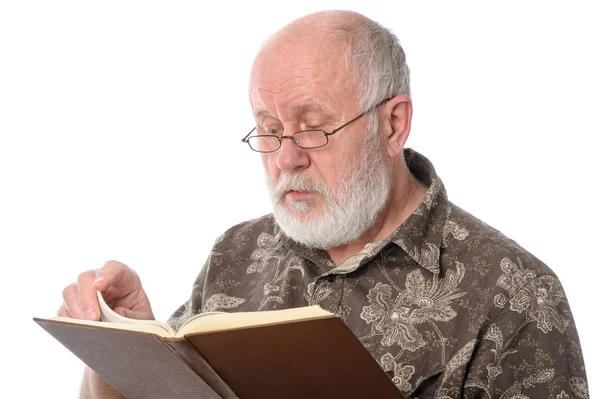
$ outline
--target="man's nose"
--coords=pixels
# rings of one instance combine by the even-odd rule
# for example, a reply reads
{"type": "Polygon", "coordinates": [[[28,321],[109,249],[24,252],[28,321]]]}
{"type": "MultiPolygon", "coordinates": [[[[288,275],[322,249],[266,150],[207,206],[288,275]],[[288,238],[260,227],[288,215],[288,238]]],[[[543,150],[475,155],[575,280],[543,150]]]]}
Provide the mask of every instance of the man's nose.
{"type": "Polygon", "coordinates": [[[308,167],[309,163],[309,158],[306,150],[298,146],[294,141],[292,137],[285,136],[280,140],[282,141],[281,146],[277,152],[277,165],[280,170],[295,170],[308,167]]]}

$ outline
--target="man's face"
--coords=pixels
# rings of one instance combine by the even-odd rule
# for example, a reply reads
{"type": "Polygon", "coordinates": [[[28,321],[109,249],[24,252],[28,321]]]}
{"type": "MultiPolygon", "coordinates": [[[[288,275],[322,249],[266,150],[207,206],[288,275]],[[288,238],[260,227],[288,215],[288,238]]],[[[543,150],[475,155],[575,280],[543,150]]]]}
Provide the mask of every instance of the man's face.
{"type": "MultiPolygon", "coordinates": [[[[334,47],[326,40],[308,35],[296,35],[289,37],[277,37],[267,44],[255,62],[251,76],[250,97],[260,134],[284,130],[287,136],[304,129],[321,129],[329,132],[355,117],[360,111],[352,72],[347,65],[346,56],[347,46],[342,43],[334,47]]],[[[276,218],[286,233],[304,244],[324,248],[340,244],[359,233],[355,231],[333,240],[327,239],[343,226],[338,225],[346,220],[354,225],[358,224],[344,215],[349,201],[355,203],[364,202],[353,192],[358,187],[367,188],[362,180],[369,180],[369,170],[361,170],[363,148],[367,118],[362,118],[329,138],[329,144],[321,148],[307,150],[299,147],[291,140],[284,140],[277,152],[262,154],[262,159],[268,179],[276,218]],[[304,230],[305,236],[318,236],[315,230],[323,230],[316,240],[299,238],[304,230]]],[[[372,224],[374,216],[362,215],[360,211],[351,211],[357,218],[366,219],[353,229],[365,229],[365,224],[372,224]]],[[[374,150],[380,158],[376,134],[370,145],[371,158],[374,150]]],[[[358,193],[368,197],[370,193],[358,193]]],[[[380,204],[367,204],[372,207],[380,204]]],[[[363,169],[370,167],[363,164],[363,169]]]]}

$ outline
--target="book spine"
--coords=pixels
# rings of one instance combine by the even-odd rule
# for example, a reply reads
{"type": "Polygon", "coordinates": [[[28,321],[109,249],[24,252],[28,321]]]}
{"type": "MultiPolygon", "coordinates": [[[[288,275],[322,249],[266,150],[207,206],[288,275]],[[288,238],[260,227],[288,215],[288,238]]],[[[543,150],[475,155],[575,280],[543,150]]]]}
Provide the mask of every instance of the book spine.
{"type": "Polygon", "coordinates": [[[227,383],[216,373],[197,349],[186,340],[171,340],[162,342],[182,360],[216,392],[222,399],[239,399],[227,383]]]}

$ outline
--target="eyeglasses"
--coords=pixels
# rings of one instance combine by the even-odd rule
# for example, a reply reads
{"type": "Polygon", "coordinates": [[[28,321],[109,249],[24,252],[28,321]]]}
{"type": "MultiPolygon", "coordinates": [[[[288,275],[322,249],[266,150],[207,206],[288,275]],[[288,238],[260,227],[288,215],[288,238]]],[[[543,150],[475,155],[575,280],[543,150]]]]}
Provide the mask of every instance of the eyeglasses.
{"type": "Polygon", "coordinates": [[[263,134],[251,135],[257,128],[255,126],[241,141],[247,143],[252,150],[261,153],[268,153],[277,151],[281,147],[283,139],[292,139],[296,145],[304,149],[314,149],[322,147],[328,144],[330,136],[334,135],[342,129],[371,112],[391,99],[386,99],[334,130],[327,132],[323,130],[302,130],[290,135],[263,134]]]}

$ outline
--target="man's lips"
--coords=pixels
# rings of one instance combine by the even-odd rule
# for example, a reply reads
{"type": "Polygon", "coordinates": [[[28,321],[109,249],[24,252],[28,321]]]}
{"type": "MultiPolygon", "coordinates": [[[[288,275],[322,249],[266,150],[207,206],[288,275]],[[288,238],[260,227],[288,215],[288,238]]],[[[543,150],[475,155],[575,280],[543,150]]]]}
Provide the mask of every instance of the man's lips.
{"type": "Polygon", "coordinates": [[[291,200],[294,201],[304,201],[309,199],[309,197],[315,194],[311,192],[300,191],[290,190],[285,195],[286,198],[291,200]]]}

